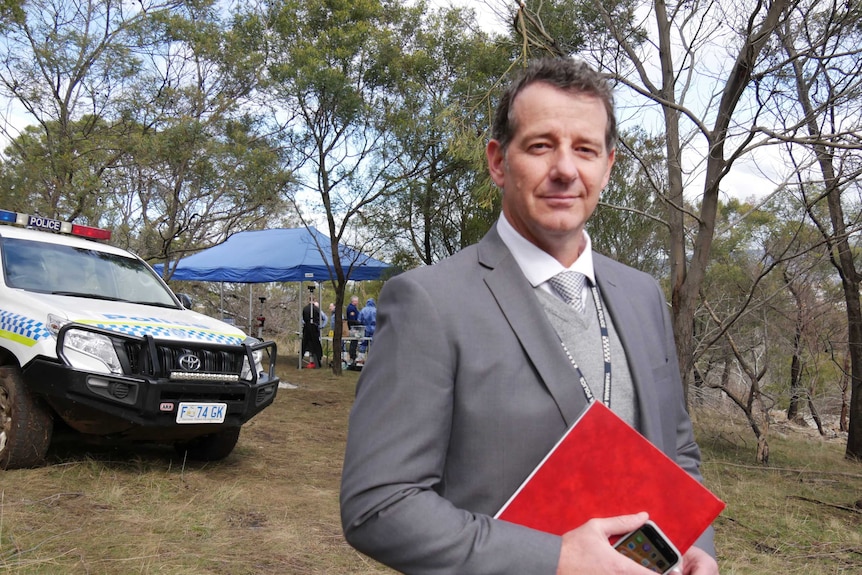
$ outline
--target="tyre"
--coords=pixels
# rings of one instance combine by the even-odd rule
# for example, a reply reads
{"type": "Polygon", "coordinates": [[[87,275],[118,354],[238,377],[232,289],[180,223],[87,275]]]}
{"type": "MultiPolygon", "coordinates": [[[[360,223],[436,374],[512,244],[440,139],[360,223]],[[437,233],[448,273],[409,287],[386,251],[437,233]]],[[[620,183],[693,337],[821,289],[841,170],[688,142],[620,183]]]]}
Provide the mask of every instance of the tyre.
{"type": "Polygon", "coordinates": [[[26,388],[20,371],[17,367],[3,366],[0,370],[0,469],[14,469],[38,466],[43,462],[51,441],[53,430],[53,418],[51,412],[41,399],[31,394],[26,388]]]}
{"type": "Polygon", "coordinates": [[[178,454],[186,457],[191,460],[206,461],[216,461],[226,458],[233,450],[238,440],[240,433],[240,427],[230,428],[212,434],[199,437],[190,441],[175,444],[175,448],[178,454]]]}

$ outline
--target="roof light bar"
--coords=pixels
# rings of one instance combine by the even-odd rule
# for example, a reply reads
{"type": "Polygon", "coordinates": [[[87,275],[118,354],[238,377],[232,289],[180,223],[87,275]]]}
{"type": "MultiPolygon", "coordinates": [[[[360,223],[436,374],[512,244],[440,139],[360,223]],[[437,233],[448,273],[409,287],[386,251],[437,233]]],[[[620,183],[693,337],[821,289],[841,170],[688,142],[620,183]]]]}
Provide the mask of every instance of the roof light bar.
{"type": "Polygon", "coordinates": [[[109,230],[75,224],[71,224],[71,234],[74,235],[100,240],[110,240],[112,232],[109,230]]]}
{"type": "Polygon", "coordinates": [[[4,210],[0,210],[0,222],[13,223],[17,225],[38,229],[51,231],[84,237],[92,239],[109,240],[111,236],[111,231],[109,230],[76,224],[36,215],[32,215],[4,210]]]}
{"type": "Polygon", "coordinates": [[[11,212],[4,210],[0,210],[0,222],[12,223],[16,223],[17,219],[17,213],[11,212]]]}

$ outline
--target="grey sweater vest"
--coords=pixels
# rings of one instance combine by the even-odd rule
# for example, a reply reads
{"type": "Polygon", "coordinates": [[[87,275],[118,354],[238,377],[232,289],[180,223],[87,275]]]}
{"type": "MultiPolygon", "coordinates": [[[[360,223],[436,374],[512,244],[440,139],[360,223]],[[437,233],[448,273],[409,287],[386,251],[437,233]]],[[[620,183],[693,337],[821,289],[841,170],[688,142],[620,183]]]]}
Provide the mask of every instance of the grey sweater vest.
{"type": "MultiPolygon", "coordinates": [[[[596,309],[592,295],[592,290],[588,289],[584,314],[580,313],[557,297],[537,287],[535,292],[549,320],[583,374],[596,400],[601,401],[603,396],[604,374],[604,359],[602,351],[601,336],[596,309]]],[[[637,399],[625,353],[610,316],[605,308],[605,313],[610,339],[611,377],[611,409],[629,424],[637,428],[638,420],[637,399]]],[[[580,387],[577,370],[571,368],[571,384],[580,387]]]]}

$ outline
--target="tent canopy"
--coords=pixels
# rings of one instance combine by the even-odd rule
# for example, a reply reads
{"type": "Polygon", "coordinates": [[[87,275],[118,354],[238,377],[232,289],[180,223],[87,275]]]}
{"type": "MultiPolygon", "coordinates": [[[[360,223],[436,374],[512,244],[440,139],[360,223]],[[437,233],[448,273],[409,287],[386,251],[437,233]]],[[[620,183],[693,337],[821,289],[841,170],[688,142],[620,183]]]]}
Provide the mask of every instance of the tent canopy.
{"type": "MultiPolygon", "coordinates": [[[[259,231],[247,231],[234,234],[225,242],[180,260],[171,279],[178,280],[243,283],[322,281],[334,280],[334,269],[330,274],[332,257],[330,239],[314,228],[279,228],[259,231]]],[[[342,266],[349,281],[378,280],[391,266],[353,249],[340,245],[338,249],[342,266]]],[[[153,267],[161,274],[164,265],[160,264],[153,267]]]]}

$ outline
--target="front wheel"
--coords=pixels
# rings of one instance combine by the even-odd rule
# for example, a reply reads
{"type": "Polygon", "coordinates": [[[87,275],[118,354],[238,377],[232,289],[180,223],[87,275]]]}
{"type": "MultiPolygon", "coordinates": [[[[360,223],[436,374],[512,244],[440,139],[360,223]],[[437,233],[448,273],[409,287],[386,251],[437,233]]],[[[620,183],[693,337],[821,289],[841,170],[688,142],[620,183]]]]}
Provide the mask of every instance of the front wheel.
{"type": "Polygon", "coordinates": [[[34,467],[43,462],[51,441],[53,429],[53,418],[48,408],[41,399],[31,394],[25,387],[20,369],[12,366],[2,366],[0,370],[0,469],[12,469],[34,467]]]}
{"type": "Polygon", "coordinates": [[[180,456],[187,456],[190,460],[207,461],[216,461],[226,458],[233,450],[238,440],[240,432],[240,427],[226,429],[215,433],[198,437],[190,441],[175,444],[175,449],[180,456]]]}

